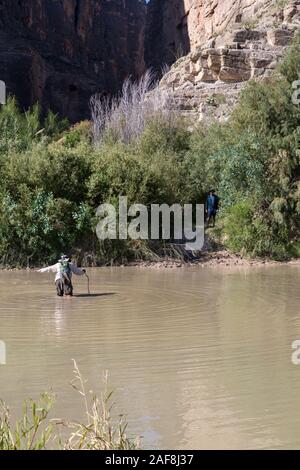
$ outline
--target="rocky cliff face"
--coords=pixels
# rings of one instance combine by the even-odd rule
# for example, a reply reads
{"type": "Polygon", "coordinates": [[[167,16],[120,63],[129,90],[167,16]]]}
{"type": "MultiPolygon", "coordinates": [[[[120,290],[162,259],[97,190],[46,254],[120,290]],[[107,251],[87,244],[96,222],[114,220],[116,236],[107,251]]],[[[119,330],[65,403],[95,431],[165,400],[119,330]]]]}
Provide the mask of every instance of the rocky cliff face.
{"type": "Polygon", "coordinates": [[[74,121],[89,117],[89,98],[94,93],[112,94],[118,91],[127,76],[138,77],[144,72],[146,66],[159,70],[166,64],[174,64],[169,73],[164,76],[160,86],[172,94],[176,103],[183,113],[195,119],[213,116],[219,119],[226,119],[244,84],[251,78],[268,76],[274,69],[296,29],[300,27],[300,0],[151,0],[147,7],[144,0],[0,0],[0,80],[4,80],[10,93],[16,95],[23,108],[39,101],[44,109],[50,108],[74,121]]]}
{"type": "Polygon", "coordinates": [[[39,100],[45,110],[48,106],[54,111],[75,121],[89,116],[89,98],[94,92],[115,93],[128,75],[138,76],[144,71],[144,33],[146,9],[144,0],[24,0],[20,1],[0,0],[0,78],[5,81],[9,92],[16,95],[21,105],[25,107],[39,100]]]}
{"type": "Polygon", "coordinates": [[[148,6],[146,27],[145,46],[145,59],[147,67],[160,71],[163,66],[173,64],[178,58],[190,52],[190,39],[188,27],[188,15],[189,11],[186,0],[151,0],[148,6]]]}
{"type": "MultiPolygon", "coordinates": [[[[254,78],[263,79],[269,76],[276,67],[285,49],[300,26],[300,0],[180,0],[184,7],[191,52],[186,56],[178,60],[163,78],[160,87],[172,95],[176,104],[185,116],[189,116],[193,120],[215,118],[222,120],[226,120],[237,101],[240,92],[248,80],[254,78]]],[[[170,9],[173,0],[168,3],[170,9]]]]}

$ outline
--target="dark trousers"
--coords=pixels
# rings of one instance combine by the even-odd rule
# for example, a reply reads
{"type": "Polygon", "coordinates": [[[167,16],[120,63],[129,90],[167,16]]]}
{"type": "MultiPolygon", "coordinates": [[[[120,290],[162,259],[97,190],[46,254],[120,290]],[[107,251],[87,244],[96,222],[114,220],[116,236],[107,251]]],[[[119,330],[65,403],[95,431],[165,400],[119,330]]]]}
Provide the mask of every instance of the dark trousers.
{"type": "Polygon", "coordinates": [[[212,222],[211,221],[213,222],[213,227],[215,224],[216,217],[217,215],[217,211],[214,209],[208,209],[207,223],[208,225],[212,222]]]}
{"type": "Polygon", "coordinates": [[[64,295],[69,296],[73,296],[73,287],[71,279],[68,275],[64,275],[63,278],[56,281],[56,286],[57,294],[59,297],[63,297],[64,295]]]}

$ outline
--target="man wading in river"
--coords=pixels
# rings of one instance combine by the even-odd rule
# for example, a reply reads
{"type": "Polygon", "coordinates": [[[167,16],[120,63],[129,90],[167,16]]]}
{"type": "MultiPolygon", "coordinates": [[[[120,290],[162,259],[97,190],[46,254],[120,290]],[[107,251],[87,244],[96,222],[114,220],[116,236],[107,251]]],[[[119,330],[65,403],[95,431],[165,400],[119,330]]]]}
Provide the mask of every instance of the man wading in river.
{"type": "Polygon", "coordinates": [[[55,284],[56,284],[57,294],[60,297],[66,296],[73,297],[73,292],[72,275],[74,274],[80,276],[86,275],[86,270],[77,267],[74,263],[70,262],[70,260],[67,256],[63,255],[57,264],[37,271],[40,273],[49,273],[51,272],[56,273],[55,284]]]}

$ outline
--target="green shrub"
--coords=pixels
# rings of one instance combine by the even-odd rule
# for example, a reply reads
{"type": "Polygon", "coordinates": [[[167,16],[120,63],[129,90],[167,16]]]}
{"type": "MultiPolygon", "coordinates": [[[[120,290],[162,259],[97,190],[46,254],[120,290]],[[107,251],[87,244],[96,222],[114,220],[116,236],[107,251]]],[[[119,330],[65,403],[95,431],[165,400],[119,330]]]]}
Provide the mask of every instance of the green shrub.
{"type": "Polygon", "coordinates": [[[287,257],[287,250],[283,242],[281,243],[274,238],[270,232],[268,225],[264,217],[255,213],[255,208],[251,200],[247,200],[234,205],[228,209],[221,220],[223,241],[226,247],[235,253],[239,253],[245,256],[256,257],[266,257],[280,259],[287,257]]]}
{"type": "Polygon", "coordinates": [[[265,178],[266,162],[264,161],[266,157],[258,139],[253,133],[247,131],[240,135],[238,141],[225,146],[209,157],[209,164],[211,169],[218,168],[218,179],[217,184],[219,191],[219,195],[222,200],[222,208],[230,207],[242,200],[246,200],[250,197],[259,203],[264,201],[265,193],[266,195],[265,178]]]}
{"type": "Polygon", "coordinates": [[[92,141],[90,123],[84,122],[67,129],[66,124],[50,112],[42,123],[37,105],[26,113],[20,112],[14,99],[9,99],[8,104],[0,108],[0,176],[1,180],[0,199],[0,256],[3,264],[26,265],[55,260],[60,251],[70,250],[82,259],[88,254],[90,260],[107,263],[151,256],[151,248],[148,243],[127,241],[109,241],[99,244],[95,232],[97,207],[102,203],[118,204],[119,195],[127,196],[129,203],[153,204],[196,203],[204,202],[208,190],[215,187],[221,199],[221,214],[224,240],[229,248],[253,256],[269,256],[283,259],[298,253],[300,225],[300,108],[292,103],[293,81],[299,78],[300,62],[300,33],[295,40],[275,74],[265,82],[252,81],[245,87],[238,105],[228,123],[201,124],[192,133],[186,130],[185,123],[180,122],[173,113],[150,113],[152,117],[144,121],[133,139],[117,138],[113,132],[102,132],[95,147],[92,141]]]}

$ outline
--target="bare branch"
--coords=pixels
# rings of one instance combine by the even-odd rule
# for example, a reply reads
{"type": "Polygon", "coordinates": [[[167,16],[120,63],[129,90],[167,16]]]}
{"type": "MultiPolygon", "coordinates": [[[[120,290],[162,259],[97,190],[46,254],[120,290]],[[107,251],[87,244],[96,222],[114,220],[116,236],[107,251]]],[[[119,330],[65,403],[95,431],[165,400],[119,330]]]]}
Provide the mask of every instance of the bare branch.
{"type": "Polygon", "coordinates": [[[98,95],[93,96],[90,103],[93,126],[94,145],[99,145],[105,134],[110,134],[116,139],[120,140],[127,143],[137,139],[142,133],[149,122],[159,116],[166,118],[171,123],[170,116],[174,109],[174,105],[172,97],[168,91],[160,89],[152,71],[148,70],[138,81],[133,82],[130,78],[126,79],[123,85],[121,94],[113,98],[102,97],[98,95]]]}

